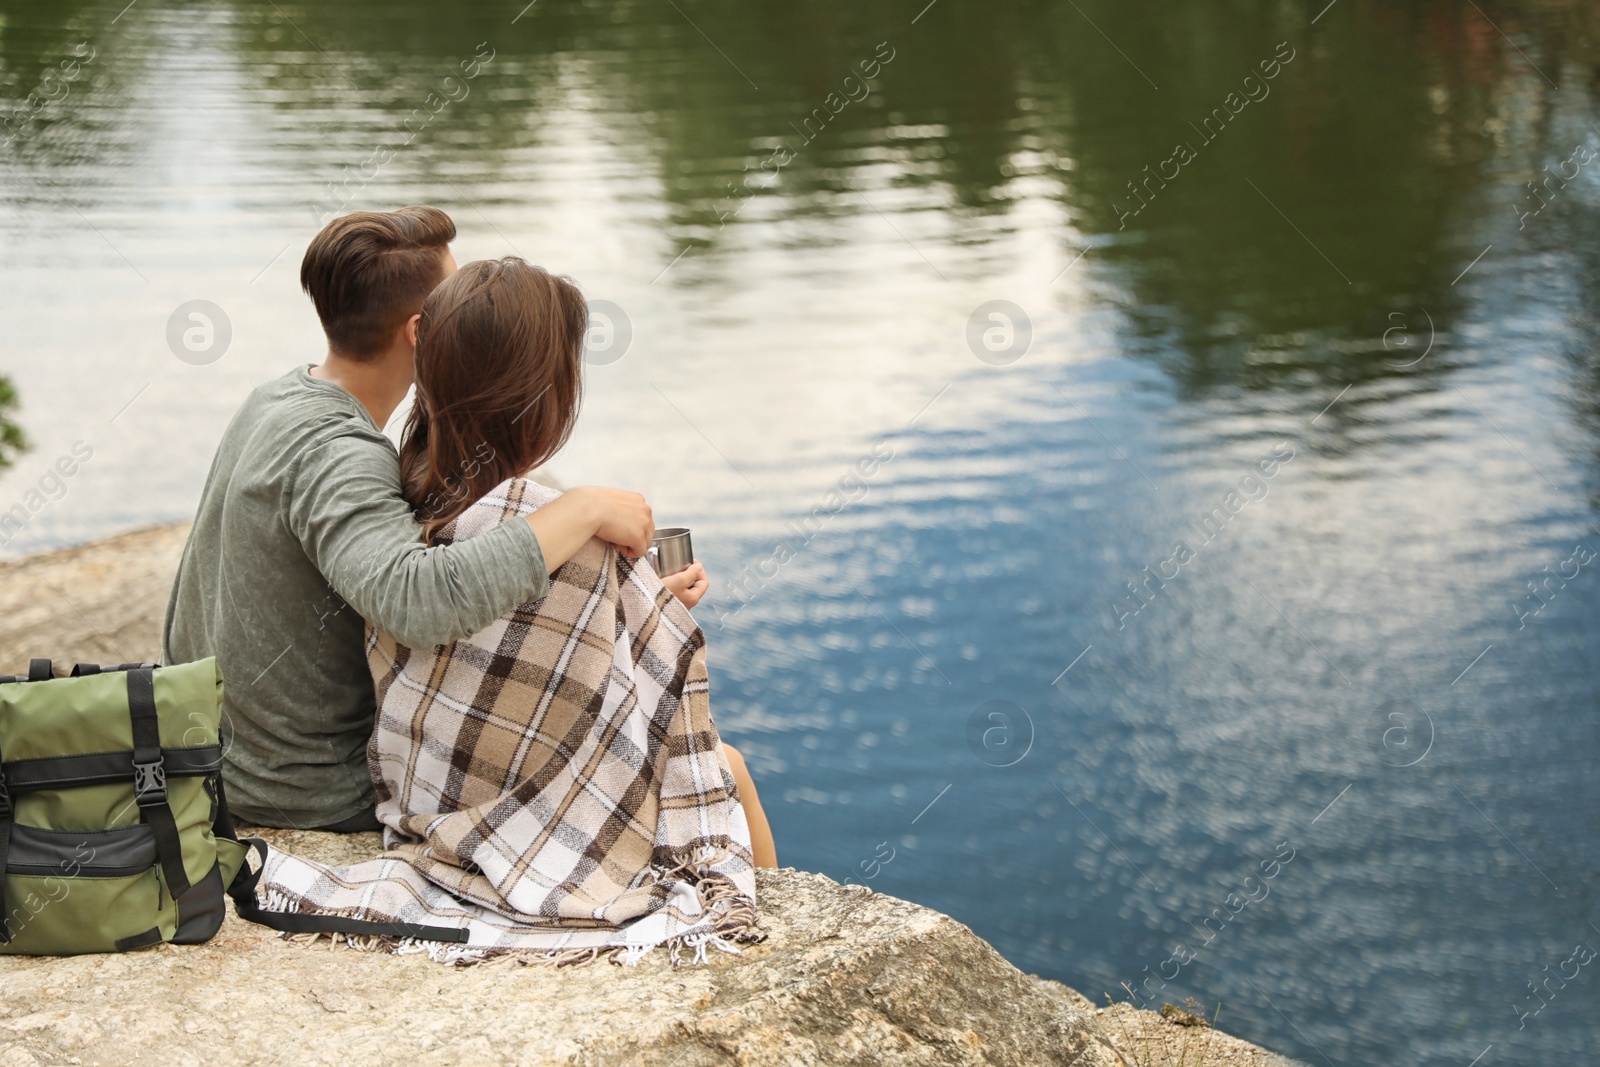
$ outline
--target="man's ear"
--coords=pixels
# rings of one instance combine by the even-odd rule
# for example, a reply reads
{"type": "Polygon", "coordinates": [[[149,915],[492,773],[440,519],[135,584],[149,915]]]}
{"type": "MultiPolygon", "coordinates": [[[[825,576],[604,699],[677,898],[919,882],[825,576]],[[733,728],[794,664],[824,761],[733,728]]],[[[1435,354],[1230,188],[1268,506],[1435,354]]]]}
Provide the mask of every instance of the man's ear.
{"type": "Polygon", "coordinates": [[[418,325],[420,320],[420,313],[411,316],[407,321],[405,325],[405,335],[409,346],[414,352],[417,342],[418,325]]]}

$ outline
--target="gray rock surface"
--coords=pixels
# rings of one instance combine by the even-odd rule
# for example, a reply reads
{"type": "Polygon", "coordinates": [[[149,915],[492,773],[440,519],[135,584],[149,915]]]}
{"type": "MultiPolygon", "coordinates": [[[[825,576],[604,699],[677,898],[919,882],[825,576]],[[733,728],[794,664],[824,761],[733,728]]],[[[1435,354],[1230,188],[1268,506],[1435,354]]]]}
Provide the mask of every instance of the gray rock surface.
{"type": "MultiPolygon", "coordinates": [[[[1062,984],[1024,975],[956,920],[914,904],[791,869],[759,873],[759,904],[767,939],[736,956],[713,952],[708,966],[673,968],[659,951],[632,968],[603,963],[561,969],[504,961],[467,968],[446,968],[420,955],[398,956],[293,942],[230,915],[219,936],[207,945],[60,959],[0,957],[0,1067],[68,1064],[167,1067],[214,1065],[500,1064],[673,1067],[740,1065],[1154,1065],[1283,1067],[1288,1061],[1203,1026],[1186,1026],[1125,1005],[1100,1009],[1062,984]]],[[[0,673],[20,671],[31,653],[67,662],[155,659],[166,596],[186,530],[170,526],[0,566],[0,673]]],[[[351,863],[377,852],[377,836],[266,831],[277,846],[326,862],[351,863]]]]}
{"type": "MultiPolygon", "coordinates": [[[[230,917],[221,935],[208,945],[112,956],[44,960],[0,959],[0,982],[5,990],[0,1042],[11,1044],[0,1064],[60,1063],[74,1057],[85,1064],[173,1065],[186,1063],[283,1064],[566,1064],[700,1067],[715,1064],[1070,1064],[1104,1067],[1122,1062],[1099,1035],[1094,1013],[1014,969],[960,923],[925,908],[787,869],[761,876],[762,918],[769,939],[738,956],[716,953],[708,966],[672,968],[662,952],[631,968],[603,963],[564,968],[501,963],[454,969],[426,959],[295,943],[230,917]]],[[[318,843],[319,834],[274,835],[296,851],[333,859],[355,842],[318,843]]]]}

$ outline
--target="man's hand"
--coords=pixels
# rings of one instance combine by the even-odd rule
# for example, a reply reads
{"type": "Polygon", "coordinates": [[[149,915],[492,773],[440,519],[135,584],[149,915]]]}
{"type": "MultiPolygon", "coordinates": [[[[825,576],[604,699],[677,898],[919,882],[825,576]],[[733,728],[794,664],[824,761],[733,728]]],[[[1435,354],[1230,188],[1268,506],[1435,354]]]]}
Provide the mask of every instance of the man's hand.
{"type": "Polygon", "coordinates": [[[627,557],[636,558],[644,556],[651,546],[655,530],[652,510],[642,494],[614,488],[584,487],[570,491],[585,495],[593,504],[598,522],[594,536],[616,545],[627,557]]]}
{"type": "Polygon", "coordinates": [[[692,609],[702,600],[709,588],[709,578],[703,565],[697,558],[686,569],[662,578],[662,584],[688,608],[692,609]]]}
{"type": "Polygon", "coordinates": [[[654,536],[653,514],[642,494],[613,488],[581,487],[570,491],[526,517],[541,546],[548,569],[552,572],[575,555],[590,538],[596,537],[616,545],[626,555],[636,558],[646,555],[654,536]]]}

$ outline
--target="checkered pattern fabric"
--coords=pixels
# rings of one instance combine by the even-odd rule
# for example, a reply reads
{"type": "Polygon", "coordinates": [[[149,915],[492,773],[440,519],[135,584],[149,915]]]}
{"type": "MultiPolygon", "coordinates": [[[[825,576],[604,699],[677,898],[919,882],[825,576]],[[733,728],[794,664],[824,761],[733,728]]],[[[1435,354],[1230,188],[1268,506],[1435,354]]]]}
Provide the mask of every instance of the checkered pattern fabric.
{"type": "MultiPolygon", "coordinates": [[[[710,712],[704,634],[644,561],[629,560],[607,543],[595,539],[553,574],[550,592],[464,640],[433,648],[410,648],[369,629],[368,658],[377,685],[378,717],[369,753],[387,851],[376,860],[335,869],[274,850],[260,885],[268,908],[467,928],[467,944],[424,946],[438,959],[469,961],[507,952],[565,961],[616,952],[630,961],[655,946],[704,951],[756,938],[750,833],[710,712]]],[[[560,495],[527,479],[511,479],[474,504],[445,531],[446,540],[466,539],[528,514],[560,495]]]]}

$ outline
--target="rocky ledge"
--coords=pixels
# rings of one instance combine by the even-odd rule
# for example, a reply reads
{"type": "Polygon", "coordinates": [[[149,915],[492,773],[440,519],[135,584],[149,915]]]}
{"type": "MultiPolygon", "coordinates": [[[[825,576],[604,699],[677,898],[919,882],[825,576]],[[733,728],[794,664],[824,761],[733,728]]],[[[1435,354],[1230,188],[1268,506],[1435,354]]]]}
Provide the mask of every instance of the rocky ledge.
{"type": "MultiPolygon", "coordinates": [[[[68,1064],[173,1067],[211,1063],[275,1065],[498,1064],[687,1067],[718,1065],[1176,1065],[1284,1067],[1288,1062],[1173,1010],[1167,1017],[1122,1006],[1098,1009],[1071,988],[1021,973],[963,925],[928,908],[788,868],[760,874],[758,882],[764,941],[735,956],[714,952],[708,965],[673,968],[662,952],[631,968],[604,963],[564,968],[501,962],[462,968],[443,967],[420,955],[398,956],[291,942],[230,915],[220,935],[207,945],[60,959],[0,957],[0,1067],[68,1064]]],[[[185,531],[169,526],[0,566],[0,673],[21,670],[30,651],[65,662],[155,659],[161,616],[185,531]]],[[[377,836],[264,831],[278,846],[328,863],[352,862],[377,852],[377,836]]]]}

